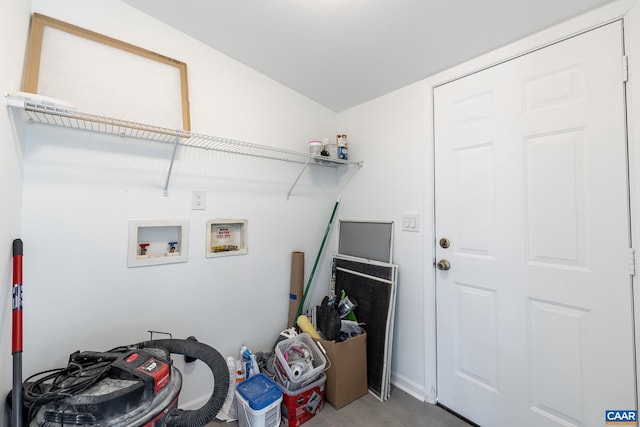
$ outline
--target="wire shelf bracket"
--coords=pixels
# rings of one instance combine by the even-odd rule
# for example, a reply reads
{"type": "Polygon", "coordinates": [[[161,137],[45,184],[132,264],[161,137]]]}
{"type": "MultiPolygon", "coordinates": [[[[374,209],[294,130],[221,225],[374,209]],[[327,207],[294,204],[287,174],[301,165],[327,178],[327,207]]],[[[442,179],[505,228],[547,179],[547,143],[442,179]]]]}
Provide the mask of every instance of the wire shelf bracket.
{"type": "Polygon", "coordinates": [[[168,195],[168,189],[169,183],[173,168],[173,166],[175,159],[179,142],[180,140],[180,136],[176,135],[171,159],[168,170],[164,188],[163,190],[163,194],[166,198],[168,195]]]}

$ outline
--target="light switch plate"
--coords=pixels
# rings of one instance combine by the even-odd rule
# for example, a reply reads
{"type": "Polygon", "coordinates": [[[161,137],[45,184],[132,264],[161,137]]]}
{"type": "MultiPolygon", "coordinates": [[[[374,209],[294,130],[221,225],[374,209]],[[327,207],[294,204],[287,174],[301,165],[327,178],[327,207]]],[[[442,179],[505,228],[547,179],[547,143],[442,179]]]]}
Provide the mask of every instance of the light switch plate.
{"type": "Polygon", "coordinates": [[[419,232],[420,228],[419,215],[416,213],[402,213],[402,231],[415,232],[419,232]]]}

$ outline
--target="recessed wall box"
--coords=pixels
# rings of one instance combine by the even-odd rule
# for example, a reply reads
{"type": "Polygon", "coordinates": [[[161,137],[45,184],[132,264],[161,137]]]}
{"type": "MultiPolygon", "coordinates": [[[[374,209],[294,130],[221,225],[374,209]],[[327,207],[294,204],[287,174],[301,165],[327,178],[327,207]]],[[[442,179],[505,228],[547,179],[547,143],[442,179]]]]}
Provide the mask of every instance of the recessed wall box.
{"type": "Polygon", "coordinates": [[[208,220],[206,231],[207,238],[206,253],[206,257],[210,258],[214,257],[245,254],[248,252],[247,229],[247,220],[243,219],[225,219],[221,220],[208,220]]]}
{"type": "Polygon", "coordinates": [[[164,264],[186,262],[188,258],[188,220],[176,219],[152,219],[148,220],[129,220],[128,267],[135,267],[164,264]]]}

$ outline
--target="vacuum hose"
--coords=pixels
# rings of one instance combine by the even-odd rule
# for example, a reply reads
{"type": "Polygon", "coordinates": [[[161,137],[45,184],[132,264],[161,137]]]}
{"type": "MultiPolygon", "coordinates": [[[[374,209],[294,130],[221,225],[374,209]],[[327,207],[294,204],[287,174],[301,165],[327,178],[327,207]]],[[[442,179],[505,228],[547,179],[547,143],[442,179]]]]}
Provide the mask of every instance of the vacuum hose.
{"type": "Polygon", "coordinates": [[[226,361],[218,351],[207,345],[196,341],[179,339],[160,339],[139,343],[140,348],[149,347],[164,347],[171,353],[180,354],[203,361],[210,369],[214,379],[214,388],[211,397],[199,410],[186,410],[175,409],[170,411],[165,418],[165,426],[170,427],[202,427],[214,419],[226,400],[229,384],[229,373],[226,361]]]}

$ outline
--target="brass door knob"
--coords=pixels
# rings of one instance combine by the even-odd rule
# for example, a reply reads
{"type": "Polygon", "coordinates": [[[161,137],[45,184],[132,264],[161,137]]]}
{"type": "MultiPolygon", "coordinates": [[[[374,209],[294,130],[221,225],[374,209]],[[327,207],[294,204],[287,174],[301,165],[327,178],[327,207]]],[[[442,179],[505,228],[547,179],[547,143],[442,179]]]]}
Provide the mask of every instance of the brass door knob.
{"type": "Polygon", "coordinates": [[[443,260],[438,261],[437,265],[437,269],[440,270],[449,270],[451,266],[449,261],[445,259],[441,259],[443,260]]]}

